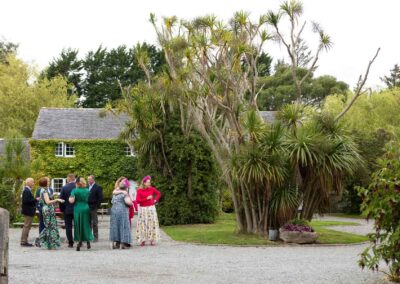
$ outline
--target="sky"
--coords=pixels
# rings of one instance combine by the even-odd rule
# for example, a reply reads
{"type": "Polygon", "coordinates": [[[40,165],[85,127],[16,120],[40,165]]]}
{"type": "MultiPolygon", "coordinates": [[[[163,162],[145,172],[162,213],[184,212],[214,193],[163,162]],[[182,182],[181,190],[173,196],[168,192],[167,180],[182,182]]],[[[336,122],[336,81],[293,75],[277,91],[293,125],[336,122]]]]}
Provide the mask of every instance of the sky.
{"type": "MultiPolygon", "coordinates": [[[[21,59],[42,69],[65,48],[79,49],[81,58],[90,50],[95,50],[101,45],[108,48],[113,48],[123,44],[129,46],[145,41],[157,45],[154,29],[148,20],[151,12],[159,18],[175,15],[181,18],[188,19],[207,14],[213,14],[222,19],[228,20],[236,11],[243,10],[249,12],[254,19],[270,10],[277,11],[282,0],[197,0],[147,0],[143,1],[123,0],[100,0],[96,1],[82,0],[0,0],[0,38],[19,44],[18,54],[21,59]]],[[[302,19],[307,21],[306,30],[311,31],[311,21],[317,21],[330,36],[334,44],[331,50],[321,54],[316,75],[332,75],[354,87],[360,75],[364,73],[369,61],[374,55],[379,46],[382,50],[373,65],[366,85],[375,89],[385,86],[380,79],[383,75],[388,75],[390,70],[396,63],[400,63],[400,38],[398,34],[398,13],[400,9],[400,0],[303,0],[304,12],[302,19]]],[[[264,48],[275,60],[285,58],[285,49],[276,42],[268,42],[264,48]]],[[[315,47],[318,43],[316,35],[309,32],[304,35],[310,47],[315,47]]]]}

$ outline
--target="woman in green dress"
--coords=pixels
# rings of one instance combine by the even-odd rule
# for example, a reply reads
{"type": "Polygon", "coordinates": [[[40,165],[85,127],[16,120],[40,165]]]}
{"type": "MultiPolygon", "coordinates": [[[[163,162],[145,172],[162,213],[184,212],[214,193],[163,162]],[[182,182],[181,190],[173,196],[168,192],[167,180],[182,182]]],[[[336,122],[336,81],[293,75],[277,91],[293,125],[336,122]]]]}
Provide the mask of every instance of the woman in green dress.
{"type": "Polygon", "coordinates": [[[90,241],[94,240],[93,239],[93,235],[90,226],[90,216],[88,202],[89,191],[86,186],[86,182],[84,178],[78,177],[76,180],[76,187],[71,193],[69,198],[69,202],[74,205],[74,241],[79,242],[75,250],[79,251],[83,241],[87,241],[87,249],[91,249],[90,241]]]}
{"type": "Polygon", "coordinates": [[[60,247],[60,237],[59,232],[57,226],[56,216],[54,206],[55,202],[65,202],[61,199],[54,199],[48,188],[48,183],[49,179],[47,177],[43,177],[39,179],[40,193],[40,200],[39,200],[42,210],[44,225],[45,226],[39,236],[39,246],[50,250],[55,249],[60,247]]]}

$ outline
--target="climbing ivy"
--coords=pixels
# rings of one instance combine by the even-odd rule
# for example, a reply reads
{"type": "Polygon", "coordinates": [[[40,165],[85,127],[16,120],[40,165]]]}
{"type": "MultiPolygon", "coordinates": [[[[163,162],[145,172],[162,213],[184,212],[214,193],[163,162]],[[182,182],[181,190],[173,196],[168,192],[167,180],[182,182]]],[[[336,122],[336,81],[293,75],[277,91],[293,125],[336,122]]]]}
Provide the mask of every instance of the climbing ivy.
{"type": "Polygon", "coordinates": [[[103,187],[105,201],[109,200],[116,180],[122,175],[130,179],[136,179],[136,158],[131,156],[126,156],[124,150],[126,144],[114,139],[110,140],[63,140],[62,142],[71,144],[75,150],[75,157],[55,157],[55,147],[60,140],[30,140],[31,150],[31,156],[32,174],[36,181],[43,176],[48,176],[51,178],[64,178],[70,173],[86,177],[92,173],[96,178],[96,182],[103,187]]]}

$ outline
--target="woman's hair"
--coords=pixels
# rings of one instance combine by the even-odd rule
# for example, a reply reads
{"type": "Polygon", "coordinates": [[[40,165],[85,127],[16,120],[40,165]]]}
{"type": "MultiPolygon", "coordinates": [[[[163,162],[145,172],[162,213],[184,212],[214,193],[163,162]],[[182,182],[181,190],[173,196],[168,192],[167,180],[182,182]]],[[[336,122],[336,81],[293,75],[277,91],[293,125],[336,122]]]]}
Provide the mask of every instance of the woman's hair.
{"type": "Polygon", "coordinates": [[[127,179],[123,176],[119,177],[121,178],[118,178],[115,184],[115,188],[119,188],[119,186],[122,180],[127,179]]]}
{"type": "Polygon", "coordinates": [[[125,181],[124,180],[120,182],[119,185],[119,189],[122,190],[126,190],[127,188],[125,181]]]}
{"type": "Polygon", "coordinates": [[[39,186],[43,187],[47,187],[48,183],[48,179],[47,177],[43,177],[39,179],[39,186]]]}
{"type": "Polygon", "coordinates": [[[82,177],[78,177],[76,181],[77,185],[78,183],[82,186],[83,186],[87,184],[85,179],[82,177]]]}

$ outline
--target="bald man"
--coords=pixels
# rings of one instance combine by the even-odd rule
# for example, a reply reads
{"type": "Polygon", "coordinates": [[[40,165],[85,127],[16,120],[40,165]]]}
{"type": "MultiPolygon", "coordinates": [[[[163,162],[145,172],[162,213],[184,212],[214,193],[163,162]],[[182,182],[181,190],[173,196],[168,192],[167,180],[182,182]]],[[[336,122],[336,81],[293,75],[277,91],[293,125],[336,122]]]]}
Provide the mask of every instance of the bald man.
{"type": "Polygon", "coordinates": [[[34,185],[34,181],[33,178],[27,178],[25,182],[25,186],[22,193],[22,209],[21,211],[25,218],[21,238],[21,246],[28,247],[32,247],[33,245],[32,244],[28,242],[29,233],[32,223],[33,218],[35,214],[36,208],[36,200],[34,197],[32,190],[34,185]]]}

